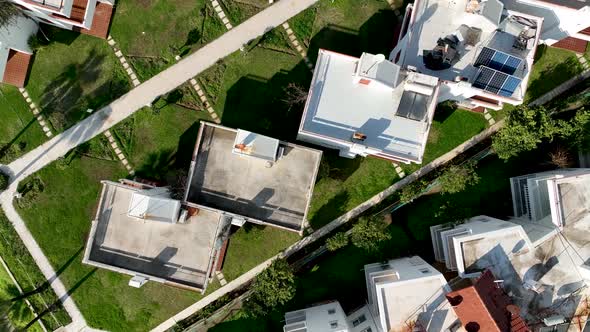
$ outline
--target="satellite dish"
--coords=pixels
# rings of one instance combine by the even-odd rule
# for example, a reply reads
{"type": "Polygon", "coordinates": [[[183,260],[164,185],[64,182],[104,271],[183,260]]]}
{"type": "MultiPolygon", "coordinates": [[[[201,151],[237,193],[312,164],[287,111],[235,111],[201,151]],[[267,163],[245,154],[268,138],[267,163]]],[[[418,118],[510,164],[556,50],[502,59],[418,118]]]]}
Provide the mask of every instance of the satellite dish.
{"type": "Polygon", "coordinates": [[[377,54],[376,56],[375,54],[375,61],[379,63],[384,61],[386,59],[385,55],[381,54],[377,54]]]}

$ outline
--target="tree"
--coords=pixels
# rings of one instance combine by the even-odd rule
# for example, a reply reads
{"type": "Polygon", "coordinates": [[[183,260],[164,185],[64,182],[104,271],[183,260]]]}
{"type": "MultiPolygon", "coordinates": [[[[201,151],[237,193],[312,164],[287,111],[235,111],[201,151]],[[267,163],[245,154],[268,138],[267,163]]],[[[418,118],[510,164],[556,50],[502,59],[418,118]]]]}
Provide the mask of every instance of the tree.
{"type": "Polygon", "coordinates": [[[326,246],[329,251],[335,251],[341,248],[346,246],[349,242],[349,238],[347,234],[342,232],[339,232],[330,238],[326,240],[326,246]]]}
{"type": "Polygon", "coordinates": [[[404,204],[410,203],[416,198],[420,196],[425,189],[427,184],[424,180],[417,180],[403,187],[400,193],[400,202],[404,204]]]}
{"type": "Polygon", "coordinates": [[[368,252],[374,252],[378,251],[380,244],[384,241],[390,240],[391,236],[385,229],[385,224],[375,219],[361,218],[353,227],[351,231],[351,241],[353,245],[368,252]]]}
{"type": "Polygon", "coordinates": [[[9,176],[0,171],[0,191],[7,189],[9,182],[9,176]]]}
{"type": "Polygon", "coordinates": [[[3,27],[14,22],[17,17],[22,14],[22,11],[12,2],[8,0],[0,0],[0,27],[3,27]]]}
{"type": "Polygon", "coordinates": [[[479,180],[479,178],[475,170],[475,162],[468,162],[462,165],[453,165],[448,168],[439,176],[438,181],[441,188],[441,193],[456,193],[464,190],[467,186],[476,184],[479,180]]]}
{"type": "Polygon", "coordinates": [[[283,102],[288,105],[290,111],[291,107],[302,105],[306,102],[308,94],[306,90],[301,86],[294,83],[289,83],[285,89],[284,88],[285,96],[283,102]]]}
{"type": "Polygon", "coordinates": [[[246,310],[251,316],[258,317],[268,313],[277,307],[285,304],[294,297],[296,289],[295,284],[295,277],[288,263],[283,259],[277,259],[265,270],[258,275],[251,288],[252,293],[245,305],[246,310]]]}
{"type": "Polygon", "coordinates": [[[507,117],[505,126],[493,137],[492,146],[500,158],[505,160],[517,155],[522,152],[532,150],[536,148],[538,144],[544,140],[552,141],[556,136],[567,139],[572,138],[579,139],[590,120],[590,113],[583,109],[578,111],[573,118],[566,120],[562,119],[556,120],[550,116],[558,113],[551,113],[544,108],[539,106],[535,107],[530,107],[522,105],[509,111],[507,117]]]}

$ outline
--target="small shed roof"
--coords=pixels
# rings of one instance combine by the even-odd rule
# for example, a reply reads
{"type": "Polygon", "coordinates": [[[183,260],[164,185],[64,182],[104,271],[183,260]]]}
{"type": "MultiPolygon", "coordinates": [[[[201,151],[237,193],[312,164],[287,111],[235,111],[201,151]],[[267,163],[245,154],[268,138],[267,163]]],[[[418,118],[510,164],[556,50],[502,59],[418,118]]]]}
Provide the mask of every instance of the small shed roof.
{"type": "Polygon", "coordinates": [[[279,140],[266,136],[250,132],[242,129],[238,129],[234,144],[232,151],[234,153],[258,158],[270,161],[276,161],[279,144],[279,140]]]}
{"type": "Polygon", "coordinates": [[[161,221],[173,223],[177,222],[181,204],[179,201],[164,197],[158,196],[151,196],[143,192],[134,192],[132,195],[128,211],[128,215],[134,217],[147,220],[161,221]]]}

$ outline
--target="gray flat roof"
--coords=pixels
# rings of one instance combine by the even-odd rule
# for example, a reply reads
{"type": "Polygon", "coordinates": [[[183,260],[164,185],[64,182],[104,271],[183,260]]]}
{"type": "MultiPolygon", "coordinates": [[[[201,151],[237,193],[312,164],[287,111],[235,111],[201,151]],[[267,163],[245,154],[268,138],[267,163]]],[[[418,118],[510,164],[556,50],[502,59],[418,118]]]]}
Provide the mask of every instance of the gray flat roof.
{"type": "Polygon", "coordinates": [[[356,58],[325,50],[320,50],[308,101],[302,124],[303,131],[321,136],[325,136],[347,142],[351,142],[354,133],[359,132],[367,136],[361,144],[406,159],[421,161],[429,130],[431,118],[425,115],[431,110],[433,114],[438,90],[438,78],[416,73],[394,73],[397,86],[388,88],[373,84],[369,86],[355,82],[353,77],[360,60],[356,58]],[[414,82],[423,93],[418,93],[409,82],[414,82]]]}
{"type": "Polygon", "coordinates": [[[91,263],[97,263],[113,267],[115,271],[127,273],[131,272],[160,278],[173,283],[201,289],[206,285],[206,277],[214,247],[221,215],[217,212],[204,209],[200,209],[198,214],[189,218],[185,223],[172,223],[129,217],[128,212],[132,196],[139,189],[104,180],[103,194],[96,220],[88,258],[91,263]]]}
{"type": "Polygon", "coordinates": [[[321,151],[281,142],[279,148],[284,150],[283,155],[275,163],[260,158],[232,153],[237,132],[236,130],[206,123],[203,122],[195,151],[194,162],[191,168],[191,179],[187,196],[187,201],[214,208],[261,222],[286,228],[290,230],[301,231],[304,223],[321,157],[321,151]]]}

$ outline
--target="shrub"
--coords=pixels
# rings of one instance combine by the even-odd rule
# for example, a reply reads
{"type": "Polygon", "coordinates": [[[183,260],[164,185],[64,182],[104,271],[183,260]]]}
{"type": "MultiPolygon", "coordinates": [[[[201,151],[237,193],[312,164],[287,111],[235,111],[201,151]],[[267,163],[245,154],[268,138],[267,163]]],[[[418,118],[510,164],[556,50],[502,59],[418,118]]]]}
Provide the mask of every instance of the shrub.
{"type": "Polygon", "coordinates": [[[252,288],[252,294],[245,304],[245,309],[251,316],[258,317],[263,316],[279,306],[285,304],[294,297],[296,289],[295,284],[295,277],[288,263],[283,259],[278,259],[273,262],[270,267],[260,273],[254,282],[252,288]]]}
{"type": "Polygon", "coordinates": [[[425,189],[427,185],[426,181],[420,180],[411,183],[403,187],[400,193],[400,202],[406,204],[412,202],[416,198],[420,196],[425,189]]]}
{"type": "Polygon", "coordinates": [[[474,185],[479,181],[479,177],[475,170],[475,162],[468,162],[462,165],[453,165],[449,167],[439,176],[438,181],[441,188],[441,193],[455,193],[459,192],[463,190],[469,185],[474,185]]]}
{"type": "Polygon", "coordinates": [[[341,248],[346,246],[349,242],[349,238],[347,234],[342,232],[336,234],[330,238],[326,240],[326,246],[329,251],[335,251],[341,248]]]}
{"type": "Polygon", "coordinates": [[[353,245],[368,252],[374,252],[378,251],[381,242],[389,240],[391,236],[385,229],[385,224],[375,219],[364,218],[360,218],[359,222],[353,226],[351,233],[351,241],[353,245]]]}

